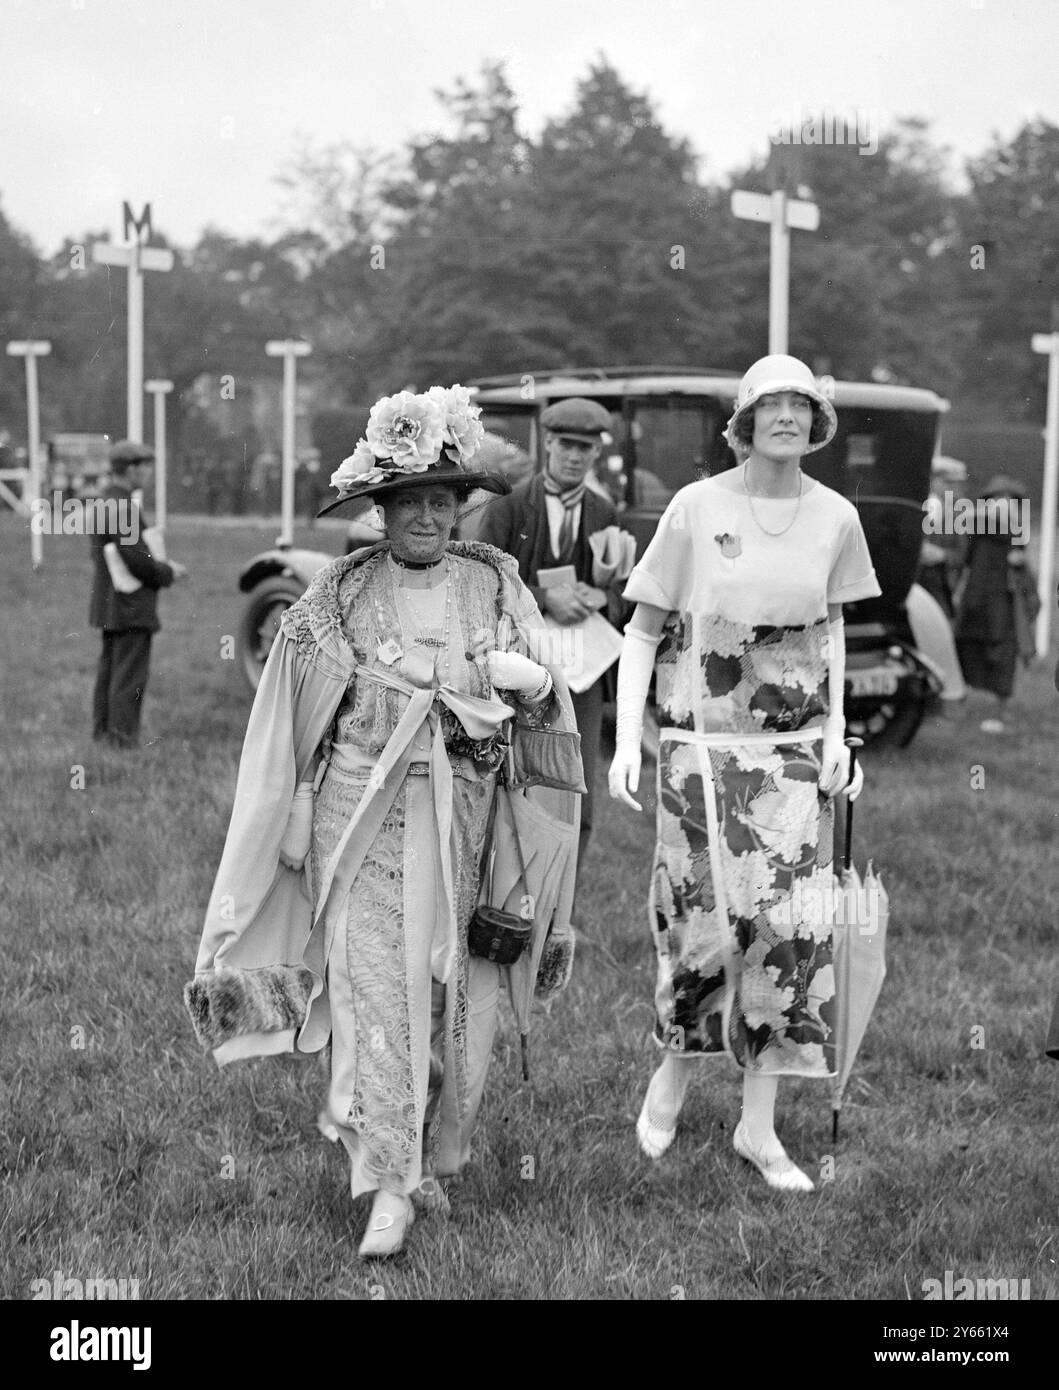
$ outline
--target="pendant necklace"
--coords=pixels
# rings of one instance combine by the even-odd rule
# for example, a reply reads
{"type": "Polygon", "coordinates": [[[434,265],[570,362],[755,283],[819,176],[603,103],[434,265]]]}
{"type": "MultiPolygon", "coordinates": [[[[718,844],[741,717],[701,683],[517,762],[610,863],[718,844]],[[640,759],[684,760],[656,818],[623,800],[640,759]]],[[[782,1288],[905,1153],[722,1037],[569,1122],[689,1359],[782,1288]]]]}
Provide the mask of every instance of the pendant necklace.
{"type": "Polygon", "coordinates": [[[758,527],[764,534],[775,537],[781,536],[791,529],[799,512],[802,498],[803,484],[803,475],[799,465],[798,471],[799,483],[796,505],[792,516],[788,524],[778,531],[772,531],[762,525],[754,510],[752,496],[747,481],[747,462],[743,463],[742,479],[752,519],[758,527]]]}
{"type": "MultiPolygon", "coordinates": [[[[411,645],[434,650],[434,664],[444,652],[444,665],[446,676],[450,668],[449,640],[451,628],[452,606],[452,582],[451,569],[447,566],[444,582],[445,592],[444,616],[440,636],[428,635],[428,622],[422,612],[417,612],[411,596],[413,590],[397,583],[397,575],[391,569],[390,574],[398,616],[406,650],[408,645],[409,630],[414,624],[415,630],[411,636],[411,645]],[[405,623],[406,613],[410,623],[405,623]]],[[[424,592],[430,592],[440,584],[424,592]]]]}

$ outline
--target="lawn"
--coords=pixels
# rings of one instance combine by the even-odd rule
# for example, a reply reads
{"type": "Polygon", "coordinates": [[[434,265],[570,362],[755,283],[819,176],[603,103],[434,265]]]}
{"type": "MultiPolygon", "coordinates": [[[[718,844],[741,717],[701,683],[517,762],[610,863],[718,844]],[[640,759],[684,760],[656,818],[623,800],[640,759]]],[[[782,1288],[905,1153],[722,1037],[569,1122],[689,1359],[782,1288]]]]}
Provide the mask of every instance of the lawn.
{"type": "MultiPolygon", "coordinates": [[[[840,1142],[832,1145],[827,1088],[804,1080],[781,1086],[778,1129],[792,1155],[815,1176],[834,1172],[810,1197],[777,1196],[731,1152],[740,1077],[724,1060],[705,1061],[671,1151],[657,1164],[640,1155],[632,1128],[652,1066],[653,960],[644,911],[653,824],[600,796],[594,842],[585,864],[576,977],[533,1034],[533,1082],[522,1083],[510,1027],[498,1040],[473,1163],[453,1190],[453,1220],[420,1219],[400,1260],[367,1268],[355,1256],[368,1203],[351,1204],[344,1156],[315,1130],[325,1083],[320,1061],[264,1060],[221,1071],[200,1051],[181,1004],[224,835],[249,699],[223,639],[236,631],[239,565],[274,539],[276,527],[171,519],[169,549],[192,568],[192,580],[163,596],[145,717],[146,746],[136,755],[101,752],[89,738],[89,706],[99,636],[86,626],[90,570],[86,539],[45,537],[45,567],[33,573],[26,536],[9,514],[0,515],[3,819],[0,841],[0,918],[7,957],[0,990],[0,1110],[3,1114],[0,1297],[27,1298],[35,1278],[137,1279],[142,1299],[382,1298],[641,1299],[922,1298],[924,1280],[953,1277],[1029,1279],[1033,1298],[1059,1298],[1058,1067],[1041,1052],[1059,974],[1054,906],[1059,899],[1055,777],[1059,706],[1048,662],[1021,676],[1013,732],[1003,739],[978,732],[983,702],[927,723],[908,750],[868,753],[855,839],[859,859],[873,855],[892,898],[888,979],[849,1089],[840,1142]]],[[[340,551],[341,531],[299,532],[298,542],[340,551]]]]}

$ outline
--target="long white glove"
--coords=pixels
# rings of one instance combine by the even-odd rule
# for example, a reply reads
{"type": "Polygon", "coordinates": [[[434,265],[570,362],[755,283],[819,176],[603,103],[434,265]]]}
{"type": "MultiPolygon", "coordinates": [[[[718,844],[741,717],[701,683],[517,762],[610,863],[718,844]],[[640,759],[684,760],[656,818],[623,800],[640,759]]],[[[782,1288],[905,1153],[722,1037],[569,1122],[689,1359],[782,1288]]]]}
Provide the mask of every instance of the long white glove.
{"type": "Polygon", "coordinates": [[[643,808],[630,794],[638,789],[641,766],[641,747],[644,711],[659,638],[629,625],[625,631],[625,638],[619,663],[617,681],[616,750],[608,774],[610,795],[640,812],[643,808]]]}
{"type": "Polygon", "coordinates": [[[279,851],[281,861],[295,871],[302,868],[311,848],[314,790],[314,783],[298,783],[292,802],[287,825],[279,851]]]}
{"type": "Polygon", "coordinates": [[[845,725],[843,710],[845,666],[845,647],[844,624],[841,615],[829,622],[829,645],[828,678],[830,713],[826,722],[821,754],[820,790],[831,798],[846,789],[849,802],[855,801],[863,786],[863,772],[859,762],[847,790],[851,755],[844,743],[845,725]]]}
{"type": "Polygon", "coordinates": [[[533,695],[540,691],[538,699],[543,699],[551,687],[550,675],[546,668],[525,656],[515,652],[506,652],[493,649],[488,652],[487,659],[491,683],[497,688],[525,695],[533,695]]]}

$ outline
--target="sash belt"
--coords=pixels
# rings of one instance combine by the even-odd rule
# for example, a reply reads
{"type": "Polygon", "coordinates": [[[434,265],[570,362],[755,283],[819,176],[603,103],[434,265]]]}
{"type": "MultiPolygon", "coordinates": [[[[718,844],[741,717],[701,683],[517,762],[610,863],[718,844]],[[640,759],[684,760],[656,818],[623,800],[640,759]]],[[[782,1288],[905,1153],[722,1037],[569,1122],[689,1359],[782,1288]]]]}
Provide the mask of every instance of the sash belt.
{"type": "Polygon", "coordinates": [[[488,739],[515,711],[498,699],[482,699],[445,686],[418,687],[398,675],[358,665],[354,675],[407,695],[408,703],[373,769],[365,769],[367,783],[364,794],[323,871],[312,932],[305,954],[305,963],[323,977],[331,944],[326,911],[333,898],[341,902],[353,883],[367,853],[413,764],[413,744],[424,724],[431,733],[431,754],[427,765],[434,812],[438,911],[431,950],[432,977],[444,983],[449,979],[457,952],[457,925],[451,849],[453,772],[444,742],[438,702],[450,709],[472,740],[488,739]]]}

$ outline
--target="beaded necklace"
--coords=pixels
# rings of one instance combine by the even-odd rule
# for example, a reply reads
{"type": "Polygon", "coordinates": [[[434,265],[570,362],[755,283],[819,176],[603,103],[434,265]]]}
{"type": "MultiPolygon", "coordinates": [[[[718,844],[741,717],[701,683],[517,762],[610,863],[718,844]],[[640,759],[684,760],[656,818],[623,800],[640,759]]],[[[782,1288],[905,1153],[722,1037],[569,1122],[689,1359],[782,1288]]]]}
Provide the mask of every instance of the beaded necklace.
{"type": "MultiPolygon", "coordinates": [[[[800,509],[803,487],[803,475],[799,466],[798,472],[799,484],[796,506],[789,522],[778,531],[772,531],[762,525],[754,510],[752,496],[747,481],[747,463],[744,462],[742,472],[742,480],[752,518],[763,533],[773,537],[780,537],[792,528],[800,509]]],[[[780,499],[767,499],[771,500],[782,500],[780,499]]]]}

